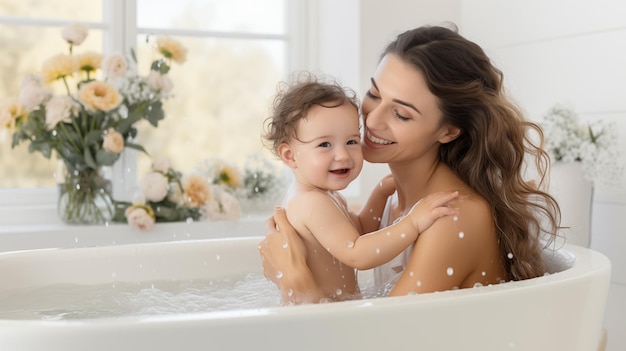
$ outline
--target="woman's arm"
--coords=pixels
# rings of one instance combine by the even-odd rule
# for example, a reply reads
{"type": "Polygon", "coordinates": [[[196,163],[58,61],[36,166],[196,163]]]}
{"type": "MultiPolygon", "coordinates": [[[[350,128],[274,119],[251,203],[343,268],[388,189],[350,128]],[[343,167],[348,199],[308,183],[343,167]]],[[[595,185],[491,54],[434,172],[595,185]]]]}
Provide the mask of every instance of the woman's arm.
{"type": "Polygon", "coordinates": [[[306,250],[303,242],[295,230],[288,221],[285,210],[277,207],[274,211],[274,215],[266,221],[266,238],[260,242],[258,247],[261,255],[265,277],[275,283],[282,293],[284,301],[295,304],[308,303],[317,303],[325,296],[317,284],[312,273],[306,263],[306,250]]]}

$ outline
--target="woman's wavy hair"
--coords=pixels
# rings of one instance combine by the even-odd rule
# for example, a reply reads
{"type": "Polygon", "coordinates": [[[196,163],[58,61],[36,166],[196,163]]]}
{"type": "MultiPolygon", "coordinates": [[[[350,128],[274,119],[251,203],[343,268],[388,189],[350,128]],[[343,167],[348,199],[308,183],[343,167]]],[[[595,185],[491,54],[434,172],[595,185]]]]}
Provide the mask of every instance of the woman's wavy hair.
{"type": "Polygon", "coordinates": [[[555,238],[560,225],[560,209],[554,198],[540,189],[547,180],[546,175],[550,159],[543,147],[543,132],[538,125],[525,119],[521,111],[505,95],[502,72],[494,66],[481,47],[458,34],[455,28],[436,26],[424,26],[402,33],[386,49],[383,55],[392,53],[413,66],[423,73],[429,89],[438,99],[439,107],[443,114],[442,123],[448,123],[459,128],[462,134],[454,141],[441,145],[439,155],[442,160],[491,205],[498,234],[501,256],[509,275],[508,279],[519,280],[540,276],[546,273],[540,250],[555,238]],[[539,176],[539,185],[529,184],[523,177],[526,156],[532,157],[539,176]]]}

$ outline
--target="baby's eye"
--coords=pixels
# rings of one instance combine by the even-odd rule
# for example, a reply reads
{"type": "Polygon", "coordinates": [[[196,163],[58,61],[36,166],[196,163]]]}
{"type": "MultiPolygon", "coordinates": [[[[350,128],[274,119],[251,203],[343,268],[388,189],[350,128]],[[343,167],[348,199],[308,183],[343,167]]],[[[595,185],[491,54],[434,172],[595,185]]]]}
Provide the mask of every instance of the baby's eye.
{"type": "Polygon", "coordinates": [[[359,144],[359,141],[355,140],[349,140],[347,143],[347,145],[352,145],[359,144]]]}
{"type": "Polygon", "coordinates": [[[326,148],[331,147],[331,143],[329,142],[323,142],[319,144],[318,147],[321,147],[326,148]]]}

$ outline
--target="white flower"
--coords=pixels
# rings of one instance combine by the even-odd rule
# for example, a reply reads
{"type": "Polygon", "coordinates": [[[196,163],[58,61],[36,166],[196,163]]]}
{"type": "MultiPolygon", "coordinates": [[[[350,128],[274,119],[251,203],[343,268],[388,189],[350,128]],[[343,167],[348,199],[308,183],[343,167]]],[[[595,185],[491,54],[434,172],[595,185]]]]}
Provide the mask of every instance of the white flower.
{"type": "Polygon", "coordinates": [[[136,230],[145,231],[149,230],[153,227],[155,223],[155,219],[154,214],[150,208],[146,206],[134,206],[126,208],[125,215],[127,219],[127,223],[136,230]]]}
{"type": "Polygon", "coordinates": [[[144,194],[142,193],[144,192],[138,192],[133,196],[132,203],[133,205],[137,205],[142,206],[146,205],[146,199],[144,194]]]}
{"type": "Polygon", "coordinates": [[[152,172],[147,175],[144,180],[142,186],[143,191],[145,196],[148,201],[157,202],[162,201],[168,194],[168,180],[164,175],[159,172],[152,172]]]}
{"type": "Polygon", "coordinates": [[[125,57],[119,53],[115,53],[108,56],[103,60],[102,64],[102,68],[105,73],[107,78],[113,80],[123,77],[126,73],[128,66],[128,64],[125,57]]]}
{"type": "Polygon", "coordinates": [[[71,97],[67,96],[54,96],[45,104],[46,112],[45,118],[46,126],[49,130],[54,129],[58,123],[62,122],[67,123],[71,123],[71,117],[75,112],[78,107],[75,102],[71,97]]]}
{"type": "Polygon", "coordinates": [[[171,92],[173,88],[173,84],[167,75],[163,75],[157,71],[151,70],[146,79],[147,83],[151,88],[157,92],[164,93],[162,94],[167,94],[171,92]]]}
{"type": "Polygon", "coordinates": [[[44,87],[42,83],[40,78],[35,75],[31,74],[24,77],[21,87],[20,91],[19,100],[20,104],[28,111],[32,111],[41,105],[50,95],[49,91],[44,87]]]}
{"type": "Polygon", "coordinates": [[[88,34],[88,28],[84,25],[80,23],[75,23],[62,28],[62,36],[64,40],[73,45],[80,45],[84,41],[88,34]]]}
{"type": "Polygon", "coordinates": [[[153,162],[152,167],[153,170],[156,171],[166,174],[169,170],[171,166],[169,159],[166,157],[162,157],[153,162]]]}
{"type": "Polygon", "coordinates": [[[213,190],[214,195],[210,201],[204,206],[204,211],[207,217],[211,220],[235,220],[239,218],[240,214],[240,206],[238,200],[232,195],[224,191],[218,187],[214,187],[213,190]]]}

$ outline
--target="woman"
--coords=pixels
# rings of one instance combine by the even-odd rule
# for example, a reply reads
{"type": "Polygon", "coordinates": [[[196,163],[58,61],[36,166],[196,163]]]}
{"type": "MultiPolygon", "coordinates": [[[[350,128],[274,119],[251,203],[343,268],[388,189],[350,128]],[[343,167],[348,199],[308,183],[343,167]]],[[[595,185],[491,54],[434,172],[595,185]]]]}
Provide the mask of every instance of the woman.
{"type": "MultiPolygon", "coordinates": [[[[531,139],[536,136],[541,142],[544,136],[538,126],[524,119],[521,112],[504,95],[502,72],[494,67],[482,49],[453,30],[443,27],[425,26],[402,33],[385,49],[362,105],[362,114],[364,123],[363,154],[367,162],[388,163],[397,189],[387,204],[381,226],[387,226],[403,216],[417,201],[434,192],[458,191],[464,197],[453,205],[458,209],[458,216],[441,218],[419,236],[413,247],[376,271],[377,287],[387,287],[391,296],[430,292],[492,284],[504,281],[533,278],[545,274],[541,255],[544,233],[549,240],[556,235],[560,218],[559,206],[551,196],[523,181],[524,157],[532,155],[542,184],[549,159],[544,150],[531,139]]],[[[301,241],[286,220],[281,209],[268,222],[268,236],[260,245],[266,276],[291,296],[294,303],[319,301],[319,288],[306,267],[301,241]]]]}

